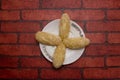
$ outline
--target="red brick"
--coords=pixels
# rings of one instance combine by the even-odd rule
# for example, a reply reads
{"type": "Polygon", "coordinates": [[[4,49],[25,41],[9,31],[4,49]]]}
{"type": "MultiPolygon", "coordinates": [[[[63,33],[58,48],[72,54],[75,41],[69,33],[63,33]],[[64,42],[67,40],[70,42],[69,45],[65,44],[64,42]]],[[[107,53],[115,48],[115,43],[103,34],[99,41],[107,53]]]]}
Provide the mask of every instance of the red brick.
{"type": "Polygon", "coordinates": [[[70,15],[72,20],[102,20],[104,17],[105,16],[103,11],[101,10],[66,10],[64,11],[70,15]]]}
{"type": "Polygon", "coordinates": [[[105,79],[110,78],[108,79],[116,78],[120,78],[120,68],[110,68],[106,69],[92,68],[88,68],[90,69],[85,69],[84,72],[84,77],[88,79],[103,79],[104,78],[105,79]]]}
{"type": "Polygon", "coordinates": [[[2,0],[2,9],[32,9],[40,7],[39,6],[39,0],[2,0]]]}
{"type": "Polygon", "coordinates": [[[111,43],[120,43],[120,33],[109,33],[108,36],[108,42],[111,43]]]}
{"type": "Polygon", "coordinates": [[[15,56],[39,56],[40,54],[39,46],[25,45],[0,45],[0,55],[4,55],[15,56]]]}
{"type": "Polygon", "coordinates": [[[60,18],[60,17],[62,13],[60,10],[26,10],[22,11],[22,18],[25,20],[51,20],[55,19],[60,18]]]}
{"type": "Polygon", "coordinates": [[[0,43],[16,43],[17,41],[17,35],[16,34],[8,33],[10,34],[6,33],[1,33],[0,36],[0,43]]]}
{"type": "Polygon", "coordinates": [[[0,20],[19,20],[20,19],[20,15],[19,11],[0,11],[0,20]]]}
{"type": "Polygon", "coordinates": [[[75,21],[83,30],[84,32],[85,27],[84,26],[84,22],[76,21],[75,21]]]}
{"type": "Polygon", "coordinates": [[[119,28],[120,22],[120,21],[108,21],[106,22],[98,21],[96,22],[87,22],[86,27],[87,31],[96,31],[94,32],[99,31],[110,31],[108,32],[113,31],[120,31],[120,26],[119,28]]]}
{"type": "Polygon", "coordinates": [[[111,20],[115,19],[114,20],[120,19],[120,10],[108,10],[107,13],[107,19],[111,20]]]}
{"type": "Polygon", "coordinates": [[[101,33],[88,33],[87,32],[86,37],[90,39],[91,43],[104,43],[106,41],[105,38],[105,34],[101,33]]]}
{"type": "Polygon", "coordinates": [[[43,28],[44,27],[51,21],[43,21],[42,24],[43,28]]]}
{"type": "Polygon", "coordinates": [[[42,3],[42,8],[80,8],[81,6],[81,0],[48,0],[50,1],[46,0],[43,0],[42,3]]]}
{"type": "Polygon", "coordinates": [[[120,56],[115,56],[111,57],[107,57],[106,64],[107,62],[107,66],[120,66],[120,61],[119,63],[120,57],[120,56]]]}
{"type": "Polygon", "coordinates": [[[40,73],[41,78],[46,79],[77,79],[75,78],[80,79],[81,77],[79,69],[69,69],[65,68],[63,69],[56,70],[54,69],[42,69],[41,71],[41,75],[40,73]]]}
{"type": "Polygon", "coordinates": [[[35,58],[21,58],[21,63],[22,67],[52,67],[52,66],[50,62],[43,58],[33,57],[35,58]]]}
{"type": "Polygon", "coordinates": [[[38,73],[36,69],[0,69],[0,78],[5,79],[24,79],[22,78],[27,79],[36,79],[38,77],[38,73]]]}
{"type": "Polygon", "coordinates": [[[27,43],[36,44],[35,36],[35,32],[34,34],[32,33],[22,33],[20,34],[19,43],[27,43]]]}
{"type": "Polygon", "coordinates": [[[95,58],[89,57],[83,57],[81,58],[74,63],[70,65],[66,66],[69,67],[81,67],[79,68],[84,67],[103,67],[104,65],[104,58],[102,57],[93,57],[95,58]]]}
{"type": "Polygon", "coordinates": [[[120,6],[120,0],[83,0],[83,7],[86,8],[119,8],[120,6]]]}
{"type": "Polygon", "coordinates": [[[87,47],[85,53],[87,55],[120,55],[120,48],[119,50],[120,46],[118,45],[91,45],[87,47]]]}
{"type": "Polygon", "coordinates": [[[14,57],[0,57],[0,67],[17,67],[18,65],[18,58],[14,57]]]}
{"type": "Polygon", "coordinates": [[[5,22],[1,23],[1,31],[4,32],[36,32],[40,30],[41,30],[40,27],[39,23],[33,22],[5,22]]]}

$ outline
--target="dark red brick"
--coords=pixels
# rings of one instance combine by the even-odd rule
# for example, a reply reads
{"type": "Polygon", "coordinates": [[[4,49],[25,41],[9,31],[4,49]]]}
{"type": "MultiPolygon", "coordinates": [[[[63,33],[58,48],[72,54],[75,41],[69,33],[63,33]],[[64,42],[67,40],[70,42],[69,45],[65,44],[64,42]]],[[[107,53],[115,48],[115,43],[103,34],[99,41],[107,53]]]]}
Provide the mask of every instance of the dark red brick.
{"type": "Polygon", "coordinates": [[[38,73],[36,69],[0,69],[0,78],[5,79],[24,79],[22,78],[27,79],[36,79],[38,77],[38,73]]]}
{"type": "Polygon", "coordinates": [[[43,0],[42,3],[42,8],[80,8],[81,6],[81,0],[65,0],[67,1],[63,0],[48,0],[50,1],[46,0],[43,0]]]}
{"type": "Polygon", "coordinates": [[[118,45],[91,45],[87,47],[85,53],[87,55],[120,55],[120,48],[119,50],[120,46],[118,45]]]}
{"type": "Polygon", "coordinates": [[[39,6],[39,0],[2,0],[2,9],[32,9],[40,7],[39,6]]]}
{"type": "Polygon", "coordinates": [[[64,11],[70,15],[72,20],[102,20],[104,17],[105,16],[103,11],[101,10],[66,10],[64,11]]]}
{"type": "Polygon", "coordinates": [[[115,56],[111,57],[107,57],[106,64],[107,62],[107,66],[120,66],[120,61],[119,63],[120,57],[120,56],[115,56]]]}
{"type": "Polygon", "coordinates": [[[57,70],[53,69],[42,69],[41,71],[41,75],[40,73],[41,78],[46,79],[77,79],[75,78],[80,79],[81,78],[80,71],[79,69],[69,69],[66,68],[57,70]]]}
{"type": "Polygon", "coordinates": [[[87,57],[83,57],[81,58],[74,63],[70,65],[66,66],[69,67],[81,67],[79,68],[84,67],[104,67],[104,58],[102,57],[93,57],[95,58],[87,57]]]}
{"type": "Polygon", "coordinates": [[[51,63],[52,65],[52,63],[43,58],[40,58],[36,57],[34,58],[21,58],[21,63],[22,67],[42,67],[40,68],[45,67],[52,67],[51,63]]]}
{"type": "Polygon", "coordinates": [[[35,33],[22,33],[20,34],[19,43],[25,43],[32,44],[36,44],[35,35],[35,33]]]}
{"type": "Polygon", "coordinates": [[[14,57],[0,57],[0,67],[17,67],[18,65],[18,58],[14,57]]]}
{"type": "Polygon", "coordinates": [[[36,32],[40,30],[41,30],[40,27],[39,23],[33,22],[5,22],[1,23],[1,31],[4,32],[36,32]]]}
{"type": "Polygon", "coordinates": [[[84,72],[84,77],[87,79],[103,79],[104,78],[105,79],[110,78],[108,79],[116,78],[120,78],[120,68],[110,68],[106,69],[92,68],[88,68],[90,69],[85,69],[84,72]]]}
{"type": "Polygon", "coordinates": [[[109,33],[108,36],[108,42],[111,43],[120,43],[120,33],[109,33]]]}
{"type": "Polygon", "coordinates": [[[120,26],[119,28],[120,22],[120,21],[108,21],[106,22],[100,21],[96,22],[87,22],[86,27],[87,31],[96,31],[94,32],[99,31],[110,31],[108,32],[113,31],[120,31],[120,26]]]}
{"type": "Polygon", "coordinates": [[[75,21],[83,30],[84,31],[85,29],[84,24],[85,26],[84,22],[76,21],[75,21]]]}
{"type": "Polygon", "coordinates": [[[88,33],[87,32],[86,37],[90,39],[91,43],[104,43],[106,41],[105,38],[105,34],[101,33],[88,33]]]}
{"type": "Polygon", "coordinates": [[[83,7],[86,8],[109,8],[107,9],[112,8],[120,8],[120,0],[83,0],[83,7]]]}
{"type": "Polygon", "coordinates": [[[19,11],[0,11],[0,20],[19,20],[20,19],[20,15],[19,11]]]}
{"type": "Polygon", "coordinates": [[[119,21],[120,17],[120,10],[108,10],[107,13],[107,19],[112,20],[117,20],[118,19],[119,21]]]}
{"type": "Polygon", "coordinates": [[[9,33],[1,33],[0,36],[0,43],[16,43],[17,41],[17,35],[12,33],[7,34],[9,33]]]}
{"type": "Polygon", "coordinates": [[[42,24],[43,28],[44,27],[51,21],[43,21],[42,24]]]}
{"type": "Polygon", "coordinates": [[[62,13],[60,10],[25,10],[23,11],[22,12],[22,18],[25,20],[50,20],[57,19],[61,17],[62,13]]]}
{"type": "Polygon", "coordinates": [[[40,51],[39,46],[25,45],[0,45],[0,55],[4,55],[15,56],[22,56],[20,55],[25,56],[39,56],[40,55],[40,51]]]}

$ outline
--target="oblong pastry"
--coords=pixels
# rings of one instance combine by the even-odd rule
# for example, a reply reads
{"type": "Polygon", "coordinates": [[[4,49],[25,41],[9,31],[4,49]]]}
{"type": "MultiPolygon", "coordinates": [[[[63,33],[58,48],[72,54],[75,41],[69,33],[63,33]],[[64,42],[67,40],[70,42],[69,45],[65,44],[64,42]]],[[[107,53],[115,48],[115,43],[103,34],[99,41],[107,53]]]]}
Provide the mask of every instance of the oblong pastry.
{"type": "Polygon", "coordinates": [[[70,19],[68,14],[66,13],[64,13],[61,18],[60,20],[59,29],[59,36],[63,39],[67,38],[69,36],[70,26],[70,19]]]}
{"type": "Polygon", "coordinates": [[[53,56],[53,65],[56,69],[57,68],[61,67],[64,61],[65,57],[66,48],[64,44],[62,43],[60,43],[56,48],[54,53],[53,56]]]}
{"type": "Polygon", "coordinates": [[[36,40],[41,43],[44,44],[54,46],[60,45],[58,44],[61,43],[61,38],[58,36],[50,33],[38,31],[35,35],[36,40]]]}
{"type": "Polygon", "coordinates": [[[74,49],[84,48],[86,46],[90,43],[90,40],[88,38],[78,37],[76,38],[67,38],[63,40],[63,42],[67,48],[74,49]]]}

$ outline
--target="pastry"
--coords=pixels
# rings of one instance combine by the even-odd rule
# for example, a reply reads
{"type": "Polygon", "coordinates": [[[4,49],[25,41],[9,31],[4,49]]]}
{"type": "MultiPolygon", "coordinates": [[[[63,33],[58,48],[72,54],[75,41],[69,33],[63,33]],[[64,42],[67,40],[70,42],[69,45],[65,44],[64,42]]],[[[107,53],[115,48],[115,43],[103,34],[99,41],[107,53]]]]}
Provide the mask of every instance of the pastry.
{"type": "Polygon", "coordinates": [[[63,40],[64,45],[68,48],[73,49],[78,49],[83,48],[89,44],[90,42],[91,41],[87,38],[81,37],[77,37],[75,38],[67,38],[63,40]]]}
{"type": "Polygon", "coordinates": [[[61,38],[58,36],[50,33],[38,31],[35,35],[36,40],[41,43],[44,44],[54,46],[60,45],[58,44],[61,43],[61,38]]]}
{"type": "Polygon", "coordinates": [[[65,45],[62,43],[60,43],[56,48],[54,53],[53,56],[53,66],[56,68],[58,68],[62,66],[65,58],[65,54],[66,50],[65,45]]]}
{"type": "Polygon", "coordinates": [[[63,39],[68,38],[70,30],[70,19],[68,14],[66,13],[64,13],[61,18],[60,20],[59,29],[59,36],[63,39]]]}

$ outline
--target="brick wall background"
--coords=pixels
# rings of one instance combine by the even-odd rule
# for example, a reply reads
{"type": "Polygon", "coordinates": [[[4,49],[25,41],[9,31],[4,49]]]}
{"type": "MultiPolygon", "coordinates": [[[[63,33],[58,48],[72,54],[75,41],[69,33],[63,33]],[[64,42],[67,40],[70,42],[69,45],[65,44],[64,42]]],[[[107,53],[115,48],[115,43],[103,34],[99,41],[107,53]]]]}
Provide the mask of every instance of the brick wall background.
{"type": "Polygon", "coordinates": [[[46,80],[44,79],[51,80],[88,80],[86,79],[93,80],[120,80],[120,0],[0,0],[0,80],[46,80]],[[42,29],[48,22],[57,18],[60,18],[61,14],[63,13],[66,12],[70,15],[72,20],[76,21],[83,29],[86,34],[87,37],[91,39],[91,45],[86,48],[86,50],[80,59],[74,63],[70,65],[64,66],[61,69],[57,70],[53,69],[51,63],[46,60],[42,55],[40,50],[38,44],[34,38],[34,35],[37,31],[42,29]]]}

